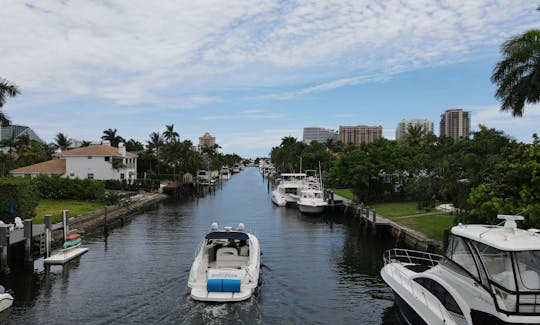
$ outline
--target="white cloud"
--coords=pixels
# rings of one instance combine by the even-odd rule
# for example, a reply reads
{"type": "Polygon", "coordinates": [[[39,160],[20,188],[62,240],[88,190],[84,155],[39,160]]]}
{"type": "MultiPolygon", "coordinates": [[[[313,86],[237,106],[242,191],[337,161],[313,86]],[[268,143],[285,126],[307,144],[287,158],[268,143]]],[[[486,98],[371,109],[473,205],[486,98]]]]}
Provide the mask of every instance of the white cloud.
{"type": "Polygon", "coordinates": [[[342,0],[285,2],[279,1],[241,1],[207,0],[186,2],[127,0],[107,2],[41,0],[24,2],[9,0],[2,5],[0,44],[4,44],[0,66],[3,76],[18,82],[22,88],[37,91],[58,92],[75,96],[95,96],[124,105],[150,103],[160,99],[159,92],[179,90],[183,93],[203,93],[218,90],[259,86],[309,85],[286,95],[294,97],[387,77],[397,73],[421,67],[460,61],[491,46],[497,46],[507,37],[537,23],[533,5],[528,1],[513,1],[511,5],[505,0],[461,1],[374,1],[342,0]]]}
{"type": "Polygon", "coordinates": [[[500,111],[500,106],[495,105],[478,107],[473,106],[467,107],[466,105],[463,109],[471,111],[471,127],[473,131],[478,129],[479,124],[485,125],[490,128],[501,130],[515,138],[519,141],[529,142],[532,141],[532,134],[536,132],[540,134],[540,105],[531,105],[525,106],[523,117],[513,117],[511,113],[500,111]]]}

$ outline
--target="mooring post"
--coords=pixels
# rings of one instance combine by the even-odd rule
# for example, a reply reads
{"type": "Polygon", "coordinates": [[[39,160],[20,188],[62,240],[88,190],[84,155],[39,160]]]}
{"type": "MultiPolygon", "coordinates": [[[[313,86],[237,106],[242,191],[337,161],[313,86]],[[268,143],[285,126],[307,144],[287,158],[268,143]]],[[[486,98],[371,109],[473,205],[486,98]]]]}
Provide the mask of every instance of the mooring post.
{"type": "Polygon", "coordinates": [[[448,247],[450,231],[449,229],[445,229],[443,233],[443,252],[447,252],[446,251],[448,247]]]}
{"type": "Polygon", "coordinates": [[[33,234],[32,223],[32,219],[26,219],[22,222],[24,222],[24,236],[25,240],[24,253],[24,267],[27,269],[33,269],[33,261],[32,246],[33,234]]]}
{"type": "Polygon", "coordinates": [[[373,217],[372,232],[375,236],[376,232],[376,212],[374,209],[372,212],[373,217]]]}
{"type": "Polygon", "coordinates": [[[7,225],[3,225],[1,226],[0,227],[0,272],[5,273],[9,273],[8,253],[9,239],[9,226],[7,225]]]}
{"type": "Polygon", "coordinates": [[[365,210],[365,218],[368,219],[369,222],[369,217],[370,211],[368,207],[366,207],[365,210]]]}
{"type": "Polygon", "coordinates": [[[45,227],[45,241],[46,239],[45,247],[45,251],[46,257],[47,259],[50,255],[51,248],[52,234],[51,227],[52,229],[52,215],[48,214],[50,215],[45,215],[44,219],[45,227]]]}
{"type": "Polygon", "coordinates": [[[108,208],[106,205],[104,208],[104,235],[107,236],[108,234],[108,208]]]}
{"type": "Polygon", "coordinates": [[[69,236],[69,227],[68,222],[69,216],[69,212],[68,210],[64,210],[62,211],[63,229],[63,235],[64,241],[67,241],[67,237],[69,236]]]}

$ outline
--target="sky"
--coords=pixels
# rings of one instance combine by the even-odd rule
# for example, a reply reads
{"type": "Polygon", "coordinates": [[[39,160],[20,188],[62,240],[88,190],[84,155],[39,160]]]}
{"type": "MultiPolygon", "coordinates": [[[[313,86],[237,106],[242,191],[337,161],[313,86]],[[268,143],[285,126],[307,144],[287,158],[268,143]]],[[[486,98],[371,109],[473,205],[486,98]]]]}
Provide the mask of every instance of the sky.
{"type": "Polygon", "coordinates": [[[540,106],[526,106],[523,118],[514,118],[509,112],[501,112],[490,77],[496,63],[501,59],[500,46],[508,38],[540,26],[540,11],[535,10],[538,4],[527,0],[408,0],[267,1],[201,0],[194,1],[86,0],[3,0],[0,12],[0,76],[16,84],[22,93],[8,100],[3,108],[14,124],[30,126],[45,141],[52,142],[58,132],[79,140],[98,141],[107,128],[117,129],[119,135],[146,143],[152,131],[164,132],[166,125],[173,124],[181,139],[198,143],[198,137],[209,131],[214,136],[223,153],[236,153],[246,158],[266,156],[286,135],[302,139],[303,127],[314,126],[336,129],[341,125],[382,125],[384,138],[394,139],[397,123],[403,119],[424,118],[434,122],[437,135],[441,113],[448,109],[460,108],[471,112],[471,128],[477,131],[479,123],[500,130],[519,141],[532,142],[532,134],[540,130],[540,106]]]}

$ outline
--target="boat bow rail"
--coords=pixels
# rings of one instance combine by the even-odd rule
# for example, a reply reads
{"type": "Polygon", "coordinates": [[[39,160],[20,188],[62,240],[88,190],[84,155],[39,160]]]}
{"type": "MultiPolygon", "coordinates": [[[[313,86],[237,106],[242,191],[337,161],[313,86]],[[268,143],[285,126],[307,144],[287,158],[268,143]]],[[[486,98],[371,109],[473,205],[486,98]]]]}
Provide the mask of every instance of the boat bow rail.
{"type": "MultiPolygon", "coordinates": [[[[404,249],[392,249],[385,252],[385,266],[384,268],[395,282],[399,284],[402,290],[397,290],[392,286],[397,294],[401,296],[409,295],[415,298],[417,302],[423,305],[434,313],[438,315],[444,324],[457,324],[456,320],[451,315],[438,298],[421,285],[412,279],[411,276],[405,273],[403,267],[400,267],[401,263],[398,261],[390,259],[390,254],[397,254],[391,256],[395,257],[408,259],[406,263],[414,263],[415,258],[412,254],[412,252],[434,255],[433,257],[439,256],[439,255],[404,249]]],[[[419,261],[428,261],[430,257],[426,258],[420,257],[419,261]]],[[[438,263],[432,257],[431,259],[434,263],[438,263]]],[[[388,279],[384,280],[388,283],[388,279]]]]}
{"type": "Polygon", "coordinates": [[[419,251],[406,249],[395,248],[386,251],[383,256],[384,265],[395,262],[415,264],[429,266],[427,267],[432,267],[438,264],[442,257],[441,255],[419,251]]]}

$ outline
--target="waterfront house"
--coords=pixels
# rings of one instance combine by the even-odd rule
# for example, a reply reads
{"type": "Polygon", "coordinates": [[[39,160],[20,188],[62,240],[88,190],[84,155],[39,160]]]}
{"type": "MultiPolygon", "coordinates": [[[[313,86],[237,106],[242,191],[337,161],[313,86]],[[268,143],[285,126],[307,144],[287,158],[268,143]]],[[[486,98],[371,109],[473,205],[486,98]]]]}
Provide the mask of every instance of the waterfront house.
{"type": "Polygon", "coordinates": [[[34,177],[41,174],[52,175],[60,175],[64,177],[84,179],[111,180],[129,180],[137,178],[137,155],[126,151],[125,143],[119,143],[118,148],[112,147],[108,141],[104,141],[102,144],[76,148],[63,152],[55,153],[53,159],[48,161],[12,170],[10,174],[20,177],[29,176],[34,177]]]}

